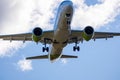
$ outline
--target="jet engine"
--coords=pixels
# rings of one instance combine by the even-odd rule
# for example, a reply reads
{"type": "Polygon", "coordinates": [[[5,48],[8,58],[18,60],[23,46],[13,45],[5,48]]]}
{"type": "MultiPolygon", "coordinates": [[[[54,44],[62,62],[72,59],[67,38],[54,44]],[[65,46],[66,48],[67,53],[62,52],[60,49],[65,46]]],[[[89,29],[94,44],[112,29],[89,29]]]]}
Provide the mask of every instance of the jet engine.
{"type": "Polygon", "coordinates": [[[32,36],[33,41],[38,42],[41,38],[41,36],[43,32],[41,28],[37,27],[33,29],[32,36]]]}
{"type": "Polygon", "coordinates": [[[82,36],[87,42],[88,40],[89,42],[90,38],[91,40],[94,35],[94,31],[93,27],[89,26],[88,26],[86,27],[85,27],[83,31],[82,36]]]}

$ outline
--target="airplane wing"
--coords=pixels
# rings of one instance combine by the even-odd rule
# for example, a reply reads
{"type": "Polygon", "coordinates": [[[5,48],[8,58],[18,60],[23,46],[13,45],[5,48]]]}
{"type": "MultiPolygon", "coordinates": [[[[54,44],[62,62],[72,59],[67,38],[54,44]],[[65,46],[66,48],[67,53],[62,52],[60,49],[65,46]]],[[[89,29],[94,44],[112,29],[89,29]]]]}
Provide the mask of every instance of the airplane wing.
{"type": "MultiPolygon", "coordinates": [[[[95,40],[98,39],[102,39],[113,38],[115,36],[120,36],[120,33],[106,32],[95,32],[93,38],[91,38],[95,40]]],[[[82,35],[83,31],[81,30],[72,30],[70,38],[71,39],[67,42],[70,43],[74,43],[74,41],[75,43],[74,38],[77,38],[78,41],[83,41],[83,39],[82,35]]]]}
{"type": "MultiPolygon", "coordinates": [[[[0,35],[0,39],[14,41],[24,41],[22,42],[29,41],[33,41],[32,38],[32,33],[25,33],[21,34],[17,34],[5,35],[0,35]]],[[[44,43],[44,38],[46,38],[52,40],[53,38],[53,31],[44,31],[42,35],[41,34],[41,38],[40,42],[43,43],[44,43]]],[[[50,44],[52,43],[49,41],[45,43],[50,44]]]]}

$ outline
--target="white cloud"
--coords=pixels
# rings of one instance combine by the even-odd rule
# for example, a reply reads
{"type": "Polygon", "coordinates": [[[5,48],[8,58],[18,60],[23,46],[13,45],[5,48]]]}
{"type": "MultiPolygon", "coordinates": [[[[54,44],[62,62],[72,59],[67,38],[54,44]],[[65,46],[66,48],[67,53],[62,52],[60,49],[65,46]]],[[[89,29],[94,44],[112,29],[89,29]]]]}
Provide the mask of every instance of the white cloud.
{"type": "MultiPolygon", "coordinates": [[[[34,27],[39,26],[43,28],[44,29],[48,29],[48,27],[51,28],[54,26],[48,22],[50,22],[50,18],[53,18],[54,16],[53,10],[57,4],[54,3],[58,3],[60,0],[59,1],[55,1],[51,0],[46,2],[47,1],[40,0],[36,1],[32,0],[12,0],[6,1],[6,0],[4,1],[0,1],[0,6],[4,8],[4,11],[1,7],[0,10],[0,11],[3,10],[3,11],[2,15],[0,12],[0,35],[3,34],[15,34],[31,31],[34,27]]],[[[18,42],[14,42],[10,43],[5,41],[4,43],[4,41],[0,41],[0,58],[1,56],[5,56],[12,55],[8,53],[12,53],[14,52],[20,48],[21,48],[23,44],[18,42]]]]}
{"type": "Polygon", "coordinates": [[[14,55],[12,54],[16,52],[15,51],[19,49],[19,47],[23,47],[21,44],[23,43],[19,42],[13,42],[11,43],[7,41],[8,42],[4,41],[0,41],[0,46],[1,44],[0,49],[0,57],[9,56],[14,55]]]}
{"type": "Polygon", "coordinates": [[[33,70],[32,69],[32,65],[30,60],[28,60],[22,59],[24,60],[19,60],[17,64],[20,70],[25,71],[33,70]]]}
{"type": "Polygon", "coordinates": [[[56,13],[55,9],[58,8],[58,4],[60,4],[61,0],[51,0],[47,1],[37,0],[39,1],[35,1],[35,9],[33,13],[32,14],[33,24],[32,25],[36,26],[34,25],[42,27],[44,29],[53,29],[54,24],[53,23],[55,19],[56,15],[54,14],[56,13]]]}
{"type": "MultiPolygon", "coordinates": [[[[13,0],[5,1],[7,0],[3,1],[5,0],[1,1],[0,0],[1,5],[0,6],[4,8],[3,12],[4,13],[0,14],[0,18],[2,15],[2,19],[0,21],[0,34],[13,34],[18,33],[27,32],[31,29],[30,22],[31,16],[30,18],[31,14],[31,13],[34,8],[33,6],[34,6],[32,2],[34,1],[30,0],[13,0]]],[[[4,41],[0,41],[0,57],[3,56],[7,56],[12,54],[17,50],[22,47],[24,47],[21,45],[24,45],[20,42],[12,42],[12,43],[4,41]]],[[[0,12],[2,9],[3,8],[0,8],[0,12]]]]}
{"type": "Polygon", "coordinates": [[[105,24],[109,24],[107,23],[114,21],[115,17],[118,15],[120,15],[119,12],[120,14],[120,0],[98,0],[102,2],[101,3],[89,6],[87,6],[84,2],[84,0],[73,0],[75,5],[76,5],[75,13],[74,16],[72,26],[80,27],[83,28],[88,25],[90,25],[94,27],[94,28],[98,28],[105,25],[105,24]]]}
{"type": "MultiPolygon", "coordinates": [[[[61,0],[23,0],[1,0],[0,3],[0,12],[1,10],[0,17],[0,35],[3,34],[11,34],[27,32],[32,30],[35,26],[39,26],[44,29],[52,29],[54,24],[53,24],[55,19],[56,15],[55,15],[58,7],[61,1],[61,0]]],[[[90,25],[94,27],[94,28],[98,28],[101,26],[103,26],[108,23],[112,21],[114,21],[115,17],[119,14],[120,10],[120,0],[98,0],[101,1],[101,4],[91,5],[93,6],[87,6],[84,2],[84,0],[73,0],[74,5],[76,6],[73,20],[72,25],[73,28],[82,28],[86,26],[86,25],[90,25]]],[[[11,43],[7,42],[0,41],[0,56],[12,55],[9,53],[12,53],[21,48],[23,44],[18,42],[11,43]]]]}
{"type": "Polygon", "coordinates": [[[61,59],[61,63],[64,64],[66,64],[68,62],[67,59],[61,59]]]}

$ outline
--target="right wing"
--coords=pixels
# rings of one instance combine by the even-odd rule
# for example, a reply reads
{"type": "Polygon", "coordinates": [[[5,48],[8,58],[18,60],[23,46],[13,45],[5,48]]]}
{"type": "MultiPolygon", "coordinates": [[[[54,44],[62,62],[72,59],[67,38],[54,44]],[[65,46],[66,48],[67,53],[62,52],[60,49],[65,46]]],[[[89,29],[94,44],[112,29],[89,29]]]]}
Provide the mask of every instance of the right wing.
{"type": "MultiPolygon", "coordinates": [[[[113,38],[115,36],[120,36],[120,33],[106,32],[94,32],[94,35],[92,39],[96,40],[97,39],[102,39],[113,38]]],[[[83,41],[84,40],[82,36],[83,30],[73,30],[71,31],[70,40],[69,39],[68,43],[75,43],[75,40],[76,38],[78,41],[83,41]],[[75,38],[75,39],[74,39],[74,38],[75,38]]]]}
{"type": "MultiPolygon", "coordinates": [[[[0,35],[0,39],[14,41],[24,41],[22,42],[29,41],[33,41],[32,38],[32,33],[22,33],[24,34],[19,34],[5,35],[0,35]]],[[[44,43],[44,38],[46,38],[52,40],[53,38],[53,31],[44,31],[42,35],[41,34],[41,38],[39,42],[44,43]]],[[[45,43],[50,44],[53,43],[49,41],[45,43]]]]}

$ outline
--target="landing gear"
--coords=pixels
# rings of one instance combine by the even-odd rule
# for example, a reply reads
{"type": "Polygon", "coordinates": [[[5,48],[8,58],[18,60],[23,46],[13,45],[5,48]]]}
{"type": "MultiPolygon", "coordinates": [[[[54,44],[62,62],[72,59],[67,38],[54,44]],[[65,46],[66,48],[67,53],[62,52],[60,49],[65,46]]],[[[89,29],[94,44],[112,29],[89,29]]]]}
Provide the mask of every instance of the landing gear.
{"type": "Polygon", "coordinates": [[[42,51],[44,52],[46,52],[44,51],[49,52],[49,47],[46,47],[46,43],[48,39],[47,40],[45,37],[44,42],[45,47],[42,48],[42,51]]]}
{"type": "Polygon", "coordinates": [[[78,46],[74,46],[73,49],[73,51],[77,51],[75,50],[80,51],[80,47],[78,46]]]}
{"type": "Polygon", "coordinates": [[[75,46],[73,47],[73,51],[77,51],[75,50],[80,51],[80,47],[76,45],[78,44],[78,42],[76,38],[75,41],[75,46]]]}
{"type": "Polygon", "coordinates": [[[49,47],[43,47],[42,50],[43,52],[47,51],[48,52],[49,51],[49,47]]]}

